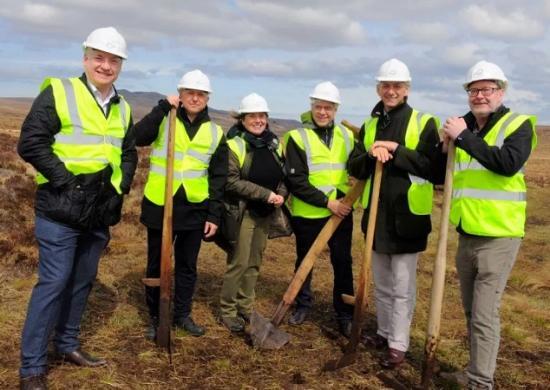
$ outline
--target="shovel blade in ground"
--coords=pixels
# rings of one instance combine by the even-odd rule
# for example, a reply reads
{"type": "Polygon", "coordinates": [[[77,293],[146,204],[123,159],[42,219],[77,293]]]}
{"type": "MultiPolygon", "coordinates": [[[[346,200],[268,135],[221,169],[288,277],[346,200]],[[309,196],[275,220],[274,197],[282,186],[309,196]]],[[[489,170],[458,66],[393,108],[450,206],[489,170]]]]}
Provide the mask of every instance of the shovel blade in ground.
{"type": "Polygon", "coordinates": [[[323,371],[334,371],[341,368],[348,366],[356,362],[357,356],[357,352],[351,352],[349,353],[344,353],[341,358],[327,361],[323,367],[323,371]]]}
{"type": "Polygon", "coordinates": [[[264,317],[254,310],[252,313],[250,322],[251,328],[250,332],[253,346],[260,349],[272,350],[279,349],[285,345],[290,341],[290,335],[274,326],[270,319],[264,317]]]}

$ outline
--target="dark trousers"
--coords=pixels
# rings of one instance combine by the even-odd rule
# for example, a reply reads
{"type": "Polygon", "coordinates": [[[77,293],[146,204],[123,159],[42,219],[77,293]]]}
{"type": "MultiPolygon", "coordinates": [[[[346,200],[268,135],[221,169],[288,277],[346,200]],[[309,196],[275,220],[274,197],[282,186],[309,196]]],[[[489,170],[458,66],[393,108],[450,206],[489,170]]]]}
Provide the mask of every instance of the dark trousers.
{"type": "MultiPolygon", "coordinates": [[[[353,284],[351,246],[353,223],[352,215],[350,213],[341,223],[329,241],[328,244],[330,251],[330,258],[334,273],[333,302],[337,320],[350,319],[353,317],[353,306],[344,303],[340,294],[354,295],[353,284]]],[[[297,257],[295,269],[297,269],[321,230],[329,218],[311,219],[296,217],[291,219],[293,229],[296,239],[296,251],[297,257]]],[[[308,310],[312,307],[314,298],[311,288],[312,272],[310,272],[296,298],[296,309],[301,309],[308,310]]]]}
{"type": "Polygon", "coordinates": [[[36,216],[35,231],[39,249],[38,280],[32,291],[21,339],[21,361],[20,376],[25,377],[47,373],[47,347],[50,336],[54,331],[53,340],[57,351],[63,353],[73,352],[80,347],[78,337],[80,333],[80,324],[93,283],[96,278],[100,256],[110,239],[108,227],[94,229],[87,231],[76,229],[41,218],[36,216]]]}
{"type": "MultiPolygon", "coordinates": [[[[174,247],[175,267],[174,271],[175,277],[174,302],[174,319],[180,319],[189,316],[191,312],[192,302],[197,276],[197,260],[203,235],[203,230],[173,231],[174,241],[174,247]]],[[[148,228],[148,260],[146,274],[147,278],[158,278],[160,275],[160,267],[162,236],[162,230],[148,228]]],[[[145,287],[146,301],[149,311],[150,317],[158,317],[159,313],[159,306],[160,288],[156,287],[145,287]]]]}

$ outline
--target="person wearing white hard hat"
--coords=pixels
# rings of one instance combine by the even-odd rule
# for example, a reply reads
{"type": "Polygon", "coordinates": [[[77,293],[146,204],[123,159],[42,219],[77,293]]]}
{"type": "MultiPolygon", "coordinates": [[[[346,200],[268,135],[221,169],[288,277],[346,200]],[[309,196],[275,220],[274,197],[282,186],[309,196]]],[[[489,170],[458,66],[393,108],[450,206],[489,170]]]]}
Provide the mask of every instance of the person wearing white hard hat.
{"type": "MultiPolygon", "coordinates": [[[[197,260],[202,240],[212,240],[218,228],[223,207],[222,201],[227,174],[227,144],[222,129],[209,116],[207,103],[212,90],[209,79],[201,70],[193,70],[184,74],[177,86],[179,95],[167,96],[135,125],[137,146],[152,146],[149,171],[142,202],[141,222],[147,227],[148,243],[147,277],[158,278],[160,274],[160,264],[165,191],[167,155],[166,135],[169,127],[169,113],[172,107],[177,107],[173,187],[173,225],[175,268],[175,288],[173,310],[173,324],[194,336],[202,336],[205,332],[204,328],[195,323],[191,315],[192,302],[197,276],[197,260]]],[[[151,321],[145,336],[150,339],[156,339],[159,310],[159,287],[145,287],[146,300],[151,321]]]]}
{"type": "MultiPolygon", "coordinates": [[[[461,117],[449,117],[443,127],[445,137],[441,151],[445,154],[450,141],[456,145],[455,165],[450,220],[457,228],[459,235],[456,264],[468,330],[470,358],[465,371],[449,375],[462,384],[468,382],[468,388],[490,389],[494,388],[494,375],[500,339],[499,307],[506,284],[517,255],[523,237],[526,217],[526,188],[524,167],[537,142],[535,130],[536,117],[513,112],[503,104],[508,84],[505,74],[497,64],[481,60],[469,70],[464,84],[470,111],[461,117]]],[[[440,170],[444,170],[446,155],[442,154],[440,170]]]]}
{"type": "MultiPolygon", "coordinates": [[[[351,249],[351,241],[353,225],[351,208],[341,201],[344,195],[349,189],[346,164],[355,144],[353,133],[345,127],[335,124],[335,116],[341,100],[339,90],[333,83],[327,81],[317,84],[310,96],[310,112],[302,114],[303,128],[294,129],[285,134],[285,150],[288,187],[292,195],[290,207],[292,227],[296,238],[296,250],[297,258],[295,266],[297,269],[319,233],[331,215],[336,215],[344,219],[329,241],[330,256],[334,274],[333,303],[339,330],[344,336],[349,337],[351,333],[351,322],[353,315],[353,307],[342,300],[342,294],[353,294],[353,283],[351,249]]],[[[299,325],[304,322],[312,308],[314,297],[311,288],[312,273],[310,272],[297,296],[294,310],[289,319],[290,325],[299,325]]]]}
{"type": "Polygon", "coordinates": [[[276,208],[284,207],[286,188],[283,183],[284,177],[282,148],[276,135],[269,130],[268,119],[269,109],[266,100],[256,93],[251,93],[243,98],[236,114],[237,123],[229,130],[235,135],[228,141],[229,150],[228,177],[224,195],[225,206],[230,218],[225,218],[220,237],[226,241],[225,249],[228,254],[227,269],[224,276],[220,296],[220,322],[232,332],[242,332],[249,321],[255,298],[255,288],[268,236],[270,224],[272,223],[276,208]]]}
{"type": "Polygon", "coordinates": [[[112,27],[95,29],[84,42],[83,76],[63,79],[49,78],[44,81],[39,94],[22,126],[18,147],[19,154],[37,170],[37,185],[35,232],[39,248],[38,282],[34,287],[29,304],[21,341],[21,364],[20,373],[22,389],[46,389],[47,347],[52,331],[56,352],[66,361],[78,365],[92,367],[106,364],[106,360],[93,357],[82,350],[78,339],[81,319],[95,278],[101,253],[110,240],[109,227],[120,220],[123,195],[129,192],[137,162],[130,106],[113,86],[121,70],[123,61],[127,56],[125,39],[112,27]]]}
{"type": "Polygon", "coordinates": [[[381,64],[376,79],[376,90],[380,99],[363,125],[359,135],[360,144],[356,153],[350,157],[349,169],[352,176],[367,181],[361,201],[365,210],[362,219],[363,232],[367,231],[368,217],[370,207],[371,181],[377,160],[384,162],[373,247],[372,268],[375,291],[377,330],[375,334],[366,335],[363,340],[369,346],[386,351],[380,362],[384,368],[393,369],[403,362],[410,343],[410,328],[416,300],[416,272],[419,253],[426,249],[428,235],[431,230],[430,216],[432,207],[433,186],[430,181],[432,172],[437,162],[439,137],[437,130],[440,121],[431,114],[420,112],[409,105],[408,100],[412,81],[408,67],[400,60],[393,58],[381,64]]]}

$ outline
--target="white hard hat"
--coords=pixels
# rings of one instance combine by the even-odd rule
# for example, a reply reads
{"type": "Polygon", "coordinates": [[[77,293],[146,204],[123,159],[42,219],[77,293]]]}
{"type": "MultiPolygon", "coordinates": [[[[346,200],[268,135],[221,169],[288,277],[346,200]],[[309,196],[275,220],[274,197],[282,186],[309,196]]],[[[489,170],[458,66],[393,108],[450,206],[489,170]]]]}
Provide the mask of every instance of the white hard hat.
{"type": "Polygon", "coordinates": [[[113,54],[122,58],[127,59],[127,45],[123,36],[113,27],[104,27],[102,28],[98,28],[91,32],[83,43],[83,49],[91,48],[113,54]]]}
{"type": "Polygon", "coordinates": [[[412,80],[407,65],[398,59],[393,58],[383,63],[380,67],[376,79],[378,82],[382,81],[409,82],[412,80]]]}
{"type": "Polygon", "coordinates": [[[506,88],[507,83],[507,79],[504,74],[501,68],[497,65],[493,63],[482,60],[478,62],[473,66],[469,69],[466,77],[466,81],[463,85],[465,89],[473,82],[481,80],[492,80],[499,81],[503,82],[506,88]]]}
{"type": "Polygon", "coordinates": [[[202,71],[195,69],[184,74],[180,80],[177,86],[177,90],[184,89],[190,89],[199,90],[211,93],[212,91],[209,78],[205,75],[202,71]]]}
{"type": "Polygon", "coordinates": [[[317,84],[309,96],[311,98],[332,102],[340,105],[340,94],[338,89],[332,82],[327,81],[317,84]]]}
{"type": "Polygon", "coordinates": [[[252,93],[242,98],[238,111],[239,114],[252,113],[260,113],[264,112],[268,114],[269,110],[266,99],[256,93],[252,93]]]}

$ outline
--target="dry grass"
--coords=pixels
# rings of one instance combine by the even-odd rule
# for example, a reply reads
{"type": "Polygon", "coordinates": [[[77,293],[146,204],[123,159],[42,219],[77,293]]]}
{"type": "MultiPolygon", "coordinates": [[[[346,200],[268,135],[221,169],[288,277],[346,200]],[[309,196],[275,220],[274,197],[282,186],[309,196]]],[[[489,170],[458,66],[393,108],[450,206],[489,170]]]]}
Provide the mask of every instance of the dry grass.
{"type": "MultiPolygon", "coordinates": [[[[292,335],[291,344],[278,351],[258,351],[250,347],[246,338],[230,335],[217,321],[218,299],[226,256],[212,244],[204,244],[199,257],[199,278],[194,305],[194,318],[208,328],[206,336],[197,338],[175,333],[171,365],[165,352],[142,337],[147,318],[141,282],[146,260],[145,230],[139,223],[139,208],[146,164],[142,162],[132,193],[126,200],[123,221],[112,230],[112,240],[101,262],[98,279],[92,292],[82,328],[82,342],[86,349],[109,359],[108,367],[91,370],[51,362],[49,382],[52,389],[180,389],[184,388],[233,389],[327,389],[332,388],[377,389],[386,387],[378,377],[377,353],[360,348],[358,363],[336,372],[323,373],[320,368],[327,359],[340,356],[344,341],[335,334],[331,304],[332,272],[326,255],[316,265],[313,287],[316,292],[316,305],[311,319],[302,327],[281,326],[292,335]]],[[[550,286],[550,271],[547,242],[550,225],[550,211],[547,205],[549,176],[546,163],[550,150],[550,136],[544,136],[527,169],[529,181],[529,216],[526,236],[504,298],[502,309],[502,341],[496,376],[498,389],[544,389],[550,382],[550,302],[547,297],[550,286]]],[[[0,268],[0,388],[17,387],[18,375],[20,333],[26,310],[26,305],[35,279],[36,253],[32,237],[32,216],[33,186],[30,173],[15,155],[15,135],[2,132],[0,164],[0,250],[2,254],[0,268]]],[[[444,370],[461,369],[468,360],[465,325],[453,261],[456,248],[456,233],[451,232],[440,347],[437,354],[444,370]]],[[[394,374],[408,389],[419,382],[428,309],[432,269],[437,235],[432,233],[428,250],[422,255],[418,272],[418,301],[412,329],[412,342],[408,362],[394,374]]],[[[257,309],[264,315],[270,314],[283,294],[292,275],[294,258],[293,237],[269,242],[257,290],[257,309]]],[[[361,248],[360,231],[356,229],[353,249],[356,275],[359,267],[361,248]]],[[[375,324],[373,308],[370,307],[366,327],[373,330],[375,324]]],[[[436,388],[453,389],[453,385],[436,377],[436,388]]],[[[435,226],[440,217],[437,207],[433,219],[435,226]]]]}

